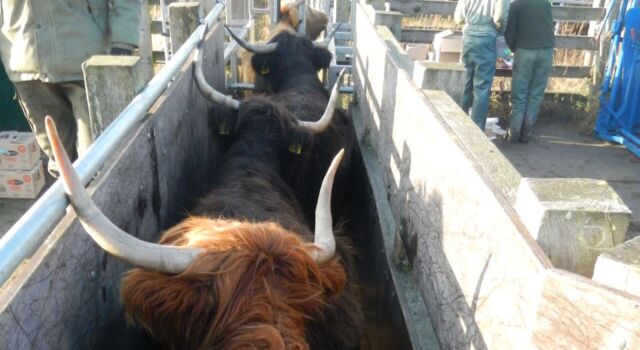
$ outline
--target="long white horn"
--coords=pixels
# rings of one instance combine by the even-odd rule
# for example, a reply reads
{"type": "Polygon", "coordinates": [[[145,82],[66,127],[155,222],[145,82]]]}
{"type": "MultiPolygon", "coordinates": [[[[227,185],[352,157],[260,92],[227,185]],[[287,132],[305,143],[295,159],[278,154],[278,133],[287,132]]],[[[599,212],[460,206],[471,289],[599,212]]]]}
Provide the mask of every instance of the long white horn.
{"type": "Polygon", "coordinates": [[[212,102],[224,105],[237,110],[240,106],[240,102],[213,89],[207,82],[204,76],[203,71],[202,65],[203,57],[203,51],[199,44],[196,50],[195,65],[195,76],[196,84],[204,96],[208,98],[212,102]]]}
{"type": "Polygon", "coordinates": [[[323,180],[318,198],[315,215],[315,229],[314,246],[318,249],[311,252],[312,258],[319,264],[327,262],[333,258],[336,248],[336,244],[333,230],[333,226],[331,210],[331,197],[333,184],[336,173],[344,154],[344,148],[334,158],[323,180]]]}
{"type": "Polygon", "coordinates": [[[322,48],[327,49],[329,45],[330,42],[337,32],[341,25],[341,23],[338,23],[334,29],[326,36],[326,38],[321,41],[315,41],[314,40],[313,45],[318,48],[322,48]]]}
{"type": "Polygon", "coordinates": [[[256,54],[265,54],[273,52],[277,49],[278,43],[258,44],[252,44],[247,42],[236,35],[229,27],[225,25],[225,27],[231,36],[240,46],[249,51],[256,54]]]}
{"type": "Polygon", "coordinates": [[[199,248],[188,248],[155,244],[140,240],[121,230],[104,216],[85,191],[60,141],[54,121],[49,115],[45,117],[46,129],[62,179],[65,190],[75,210],[82,225],[95,242],[104,250],[120,259],[138,267],[173,274],[178,274],[183,272],[191,265],[193,261],[203,250],[199,248]]]}
{"type": "Polygon", "coordinates": [[[337,78],[331,93],[327,106],[323,115],[319,120],[314,122],[302,121],[299,122],[299,125],[313,132],[318,133],[322,132],[327,129],[330,124],[333,117],[337,105],[339,94],[339,89],[340,81],[345,69],[343,68],[340,72],[337,78]]]}

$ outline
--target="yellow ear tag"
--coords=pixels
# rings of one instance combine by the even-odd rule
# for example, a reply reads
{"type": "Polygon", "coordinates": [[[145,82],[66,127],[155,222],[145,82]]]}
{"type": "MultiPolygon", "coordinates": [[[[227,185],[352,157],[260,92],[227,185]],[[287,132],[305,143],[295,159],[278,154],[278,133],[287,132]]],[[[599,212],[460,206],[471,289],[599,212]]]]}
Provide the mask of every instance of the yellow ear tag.
{"type": "Polygon", "coordinates": [[[266,75],[270,72],[270,68],[266,66],[263,66],[260,71],[260,75],[266,75]]]}
{"type": "Polygon", "coordinates": [[[219,130],[218,131],[220,135],[226,135],[229,133],[228,126],[226,122],[223,122],[218,125],[219,130]]]}
{"type": "Polygon", "coordinates": [[[302,147],[301,144],[297,143],[295,144],[290,144],[289,147],[289,151],[292,153],[299,155],[301,154],[302,147]]]}

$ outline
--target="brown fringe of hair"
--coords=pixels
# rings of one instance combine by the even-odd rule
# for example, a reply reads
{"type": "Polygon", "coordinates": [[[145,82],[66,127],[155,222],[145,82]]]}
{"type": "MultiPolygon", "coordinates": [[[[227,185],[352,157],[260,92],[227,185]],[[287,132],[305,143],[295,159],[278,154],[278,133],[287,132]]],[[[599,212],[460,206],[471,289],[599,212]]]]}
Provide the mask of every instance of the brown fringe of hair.
{"type": "Polygon", "coordinates": [[[179,275],[168,275],[157,272],[139,269],[130,270],[124,278],[121,296],[129,320],[140,324],[171,348],[210,348],[231,349],[262,348],[277,349],[308,349],[305,337],[305,324],[308,319],[317,315],[326,299],[339,292],[346,282],[345,271],[337,258],[319,267],[309,256],[310,245],[275,223],[253,223],[192,217],[169,230],[161,238],[160,243],[205,248],[206,252],[200,255],[188,270],[179,275]]]}

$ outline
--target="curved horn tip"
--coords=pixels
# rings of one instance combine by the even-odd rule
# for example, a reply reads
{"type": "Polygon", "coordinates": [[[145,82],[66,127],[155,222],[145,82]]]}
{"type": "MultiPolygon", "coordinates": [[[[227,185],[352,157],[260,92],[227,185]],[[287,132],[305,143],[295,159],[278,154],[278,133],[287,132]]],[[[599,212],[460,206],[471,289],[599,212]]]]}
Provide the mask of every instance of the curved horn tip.
{"type": "Polygon", "coordinates": [[[53,119],[50,115],[46,115],[45,118],[45,125],[47,134],[50,139],[51,137],[51,135],[52,131],[56,132],[56,128],[55,123],[53,119]]]}
{"type": "Polygon", "coordinates": [[[57,151],[58,146],[60,145],[60,141],[55,122],[50,115],[45,115],[45,127],[48,139],[53,149],[53,153],[55,161],[61,161],[57,159],[59,155],[57,151]]]}
{"type": "MultiPolygon", "coordinates": [[[[73,169],[70,159],[60,139],[54,119],[49,115],[45,115],[45,127],[47,135],[51,145],[53,155],[53,159],[57,164],[64,183],[67,184],[66,179],[70,177],[70,173],[73,169]]],[[[71,188],[70,184],[68,188],[71,188]]]]}
{"type": "Polygon", "coordinates": [[[267,54],[276,51],[279,43],[256,44],[252,44],[241,38],[234,33],[229,27],[225,25],[225,27],[229,33],[230,37],[239,44],[242,48],[255,54],[267,54]]]}
{"type": "Polygon", "coordinates": [[[340,166],[345,154],[345,150],[343,147],[334,157],[331,163],[327,172],[327,174],[335,174],[340,166]]]}
{"type": "Polygon", "coordinates": [[[333,231],[333,225],[331,211],[331,196],[334,180],[339,166],[345,153],[344,147],[337,154],[334,158],[329,167],[322,182],[317,204],[316,209],[316,217],[314,237],[314,245],[318,250],[312,254],[312,258],[319,264],[326,263],[332,259],[336,250],[336,243],[333,231]]]}
{"type": "Polygon", "coordinates": [[[201,248],[167,246],[145,242],[121,230],[106,217],[89,197],[78,177],[59,138],[54,120],[48,114],[45,118],[45,126],[60,173],[63,184],[82,226],[91,237],[102,249],[118,258],[135,266],[147,269],[151,269],[166,273],[175,274],[184,272],[192,263],[195,257],[202,252],[201,248]]]}
{"type": "Polygon", "coordinates": [[[338,86],[340,82],[340,80],[346,71],[346,67],[344,68],[342,68],[340,72],[337,74],[336,83],[335,81],[336,86],[338,86]]]}
{"type": "Polygon", "coordinates": [[[231,108],[237,110],[240,105],[240,101],[238,101],[217,91],[210,86],[206,80],[203,73],[202,68],[202,51],[199,51],[197,55],[196,55],[194,71],[196,84],[198,88],[205,97],[211,101],[231,108]]]}
{"type": "Polygon", "coordinates": [[[325,38],[318,41],[314,41],[313,44],[315,47],[327,49],[330,42],[333,38],[340,27],[341,23],[337,23],[339,24],[330,32],[325,36],[325,38]]]}
{"type": "Polygon", "coordinates": [[[334,158],[335,161],[336,159],[339,163],[341,161],[345,153],[345,149],[343,147],[337,154],[334,158]]]}

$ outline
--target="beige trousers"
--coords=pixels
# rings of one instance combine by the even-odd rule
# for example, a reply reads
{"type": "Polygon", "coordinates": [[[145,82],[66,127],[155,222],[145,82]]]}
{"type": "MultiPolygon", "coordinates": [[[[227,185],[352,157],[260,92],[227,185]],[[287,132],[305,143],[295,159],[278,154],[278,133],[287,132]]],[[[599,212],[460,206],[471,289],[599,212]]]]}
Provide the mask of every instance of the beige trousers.
{"type": "Polygon", "coordinates": [[[39,145],[49,158],[48,168],[50,173],[57,173],[57,167],[53,159],[50,143],[46,134],[45,124],[44,120],[46,115],[51,115],[55,122],[62,142],[72,160],[78,156],[84,154],[93,141],[87,99],[83,81],[78,81],[55,83],[46,83],[39,81],[26,81],[14,83],[21,106],[39,145]]]}

